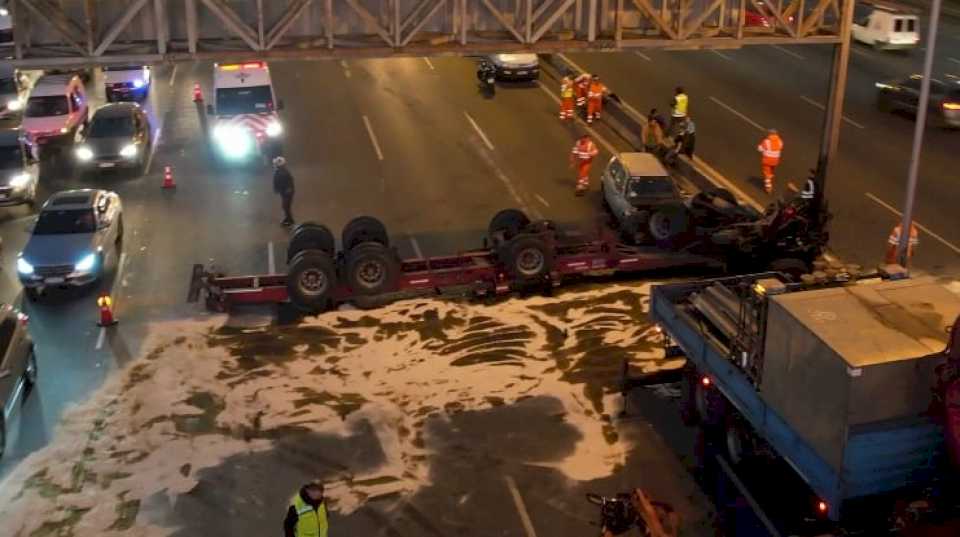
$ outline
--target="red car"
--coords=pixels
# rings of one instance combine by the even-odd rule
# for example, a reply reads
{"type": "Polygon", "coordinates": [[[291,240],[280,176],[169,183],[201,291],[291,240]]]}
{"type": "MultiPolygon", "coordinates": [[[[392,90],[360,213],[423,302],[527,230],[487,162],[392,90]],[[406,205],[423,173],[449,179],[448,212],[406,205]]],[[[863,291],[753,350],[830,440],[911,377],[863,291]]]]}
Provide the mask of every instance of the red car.
{"type": "MultiPolygon", "coordinates": [[[[745,26],[748,27],[772,28],[777,24],[777,19],[772,14],[768,15],[758,11],[756,7],[751,7],[746,10],[745,15],[745,26]]],[[[791,24],[795,22],[795,16],[792,15],[786,18],[787,22],[791,24]]],[[[757,2],[758,6],[762,7],[765,4],[762,2],[757,2]]]]}

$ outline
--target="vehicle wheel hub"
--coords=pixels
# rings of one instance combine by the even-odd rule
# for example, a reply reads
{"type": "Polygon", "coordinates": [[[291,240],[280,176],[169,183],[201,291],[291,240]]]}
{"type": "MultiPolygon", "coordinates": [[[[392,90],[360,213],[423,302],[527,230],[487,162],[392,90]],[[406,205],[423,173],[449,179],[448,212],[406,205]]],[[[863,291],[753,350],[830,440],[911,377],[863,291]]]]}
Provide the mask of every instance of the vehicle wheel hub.
{"type": "Polygon", "coordinates": [[[386,272],[381,263],[372,260],[359,264],[357,271],[357,278],[359,283],[369,288],[373,288],[377,287],[383,283],[386,277],[386,272]]]}
{"type": "Polygon", "coordinates": [[[533,248],[529,248],[521,251],[517,257],[517,265],[518,271],[527,276],[537,275],[542,269],[545,262],[543,254],[539,249],[533,248]]]}
{"type": "Polygon", "coordinates": [[[297,282],[299,290],[305,295],[312,296],[318,296],[323,294],[326,290],[328,283],[327,277],[321,269],[309,269],[302,272],[297,282]]]}

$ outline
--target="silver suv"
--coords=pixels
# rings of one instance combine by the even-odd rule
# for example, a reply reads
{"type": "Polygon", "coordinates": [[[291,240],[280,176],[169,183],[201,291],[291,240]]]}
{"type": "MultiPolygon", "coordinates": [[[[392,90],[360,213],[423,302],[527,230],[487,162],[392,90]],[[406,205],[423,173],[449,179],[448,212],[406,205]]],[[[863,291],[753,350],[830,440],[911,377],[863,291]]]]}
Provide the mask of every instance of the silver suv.
{"type": "Polygon", "coordinates": [[[17,260],[17,268],[20,280],[29,299],[34,300],[48,287],[74,287],[90,284],[100,279],[109,261],[116,263],[119,258],[123,234],[122,208],[119,196],[115,193],[107,190],[84,189],[65,191],[54,194],[43,204],[31,236],[17,260]]]}
{"type": "Polygon", "coordinates": [[[6,443],[6,422],[22,398],[36,382],[38,372],[33,343],[27,331],[28,317],[9,304],[0,304],[0,457],[2,457],[6,443]]]}

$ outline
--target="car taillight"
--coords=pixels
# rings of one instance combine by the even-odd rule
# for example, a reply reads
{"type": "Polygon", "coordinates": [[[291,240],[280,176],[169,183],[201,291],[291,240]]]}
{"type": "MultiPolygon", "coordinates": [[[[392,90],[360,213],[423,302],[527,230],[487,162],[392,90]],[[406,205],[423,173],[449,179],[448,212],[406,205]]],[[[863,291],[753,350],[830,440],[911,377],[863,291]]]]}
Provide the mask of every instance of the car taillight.
{"type": "Polygon", "coordinates": [[[954,102],[943,102],[942,106],[944,110],[960,110],[960,103],[954,102]]]}
{"type": "Polygon", "coordinates": [[[263,62],[247,62],[242,65],[243,68],[248,69],[257,69],[265,67],[263,62]]]}

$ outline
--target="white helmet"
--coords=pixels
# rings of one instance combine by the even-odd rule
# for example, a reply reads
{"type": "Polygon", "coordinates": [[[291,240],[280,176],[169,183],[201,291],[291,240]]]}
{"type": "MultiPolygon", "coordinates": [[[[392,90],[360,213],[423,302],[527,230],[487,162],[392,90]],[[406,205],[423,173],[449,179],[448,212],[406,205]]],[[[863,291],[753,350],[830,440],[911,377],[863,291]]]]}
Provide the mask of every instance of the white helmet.
{"type": "Polygon", "coordinates": [[[273,165],[276,167],[280,167],[285,166],[286,162],[286,159],[282,156],[276,156],[272,161],[273,165]]]}

